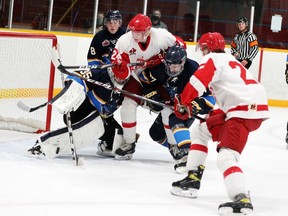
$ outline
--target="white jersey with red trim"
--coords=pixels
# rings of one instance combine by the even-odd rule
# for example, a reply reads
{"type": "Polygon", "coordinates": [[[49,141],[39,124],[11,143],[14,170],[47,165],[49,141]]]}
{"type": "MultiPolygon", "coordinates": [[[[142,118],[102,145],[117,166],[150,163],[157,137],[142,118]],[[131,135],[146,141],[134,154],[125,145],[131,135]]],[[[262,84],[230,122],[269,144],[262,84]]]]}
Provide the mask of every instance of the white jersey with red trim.
{"type": "Polygon", "coordinates": [[[227,114],[227,119],[234,117],[246,118],[247,119],[268,118],[269,116],[266,92],[263,86],[258,81],[253,78],[252,74],[233,57],[229,54],[223,53],[210,53],[204,57],[198,69],[191,78],[189,83],[186,86],[181,96],[182,103],[185,104],[191,103],[192,100],[203,94],[207,87],[211,90],[216,99],[219,108],[227,114]]]}
{"type": "Polygon", "coordinates": [[[151,32],[147,39],[147,41],[145,45],[135,42],[132,36],[132,32],[130,31],[120,37],[117,42],[114,49],[111,59],[112,62],[117,62],[118,58],[121,61],[129,63],[141,62],[146,61],[157,55],[162,52],[166,50],[173,45],[178,44],[181,46],[186,47],[185,43],[176,37],[165,29],[161,29],[151,28],[151,32]]]}

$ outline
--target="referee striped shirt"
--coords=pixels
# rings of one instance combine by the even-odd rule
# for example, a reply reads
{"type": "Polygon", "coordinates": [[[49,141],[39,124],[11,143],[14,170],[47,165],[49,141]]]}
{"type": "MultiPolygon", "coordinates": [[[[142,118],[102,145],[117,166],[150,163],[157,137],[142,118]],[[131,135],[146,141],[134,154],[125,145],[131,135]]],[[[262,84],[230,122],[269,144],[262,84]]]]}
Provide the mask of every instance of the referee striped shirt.
{"type": "Polygon", "coordinates": [[[238,56],[236,57],[239,61],[246,60],[249,62],[253,62],[252,61],[256,56],[259,50],[258,43],[256,35],[249,31],[244,31],[246,32],[236,34],[236,35],[232,41],[231,44],[231,54],[233,55],[238,52],[238,56]]]}

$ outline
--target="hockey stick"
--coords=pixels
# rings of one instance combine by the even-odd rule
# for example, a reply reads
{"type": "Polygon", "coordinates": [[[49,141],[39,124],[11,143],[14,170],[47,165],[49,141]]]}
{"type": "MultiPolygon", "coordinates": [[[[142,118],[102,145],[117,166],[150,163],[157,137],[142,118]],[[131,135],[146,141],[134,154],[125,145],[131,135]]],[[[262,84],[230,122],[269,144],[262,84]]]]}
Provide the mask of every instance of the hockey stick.
{"type": "MultiPolygon", "coordinates": [[[[71,72],[67,70],[67,67],[71,67],[62,65],[62,63],[59,57],[59,54],[55,48],[53,48],[52,57],[52,61],[55,67],[63,74],[64,74],[76,77],[78,78],[105,88],[109,90],[111,90],[122,93],[125,95],[142,100],[143,101],[149,102],[156,105],[163,107],[169,108],[173,110],[173,106],[168,105],[151,99],[132,93],[125,90],[114,87],[111,86],[111,85],[104,83],[85,77],[82,76],[74,72],[71,72]]],[[[129,66],[142,66],[145,64],[142,62],[140,63],[131,63],[127,65],[129,66]]],[[[193,117],[200,120],[205,121],[205,119],[195,115],[193,117]]],[[[108,66],[111,67],[111,66],[112,65],[108,66]]]]}
{"type": "MultiPolygon", "coordinates": [[[[173,106],[168,105],[151,99],[135,94],[125,90],[114,87],[111,86],[111,85],[94,80],[86,77],[84,77],[74,72],[67,71],[62,65],[61,62],[60,65],[59,64],[58,69],[61,73],[79,78],[83,80],[97,85],[105,88],[109,90],[112,90],[116,92],[119,92],[125,95],[142,100],[143,101],[149,102],[151,103],[159,106],[168,108],[173,109],[173,106]]],[[[203,121],[205,121],[205,119],[201,117],[197,116],[193,116],[193,117],[203,121]]]]}
{"type": "MultiPolygon", "coordinates": [[[[76,71],[86,70],[97,69],[105,69],[110,67],[114,67],[116,65],[114,64],[105,64],[101,65],[87,65],[71,66],[66,66],[62,65],[63,68],[66,69],[74,69],[76,71]]],[[[135,63],[129,63],[126,65],[131,66],[144,66],[144,62],[139,62],[135,63]]]]}
{"type": "MultiPolygon", "coordinates": [[[[71,111],[67,112],[65,117],[66,117],[67,126],[68,130],[69,140],[71,148],[72,159],[75,161],[75,165],[78,166],[83,166],[84,158],[85,157],[81,157],[79,158],[76,150],[76,146],[74,140],[72,124],[71,120],[71,116],[70,112],[71,111]]],[[[55,66],[55,58],[57,58],[57,60],[61,66],[62,63],[60,59],[60,53],[59,44],[58,47],[57,51],[55,47],[53,49],[52,60],[55,66]]],[[[64,74],[61,74],[61,79],[63,88],[65,87],[65,83],[64,74]]]]}
{"type": "Polygon", "coordinates": [[[58,67],[58,69],[61,73],[79,78],[83,80],[97,85],[105,88],[109,90],[114,90],[112,91],[118,92],[131,97],[139,99],[143,101],[149,102],[159,106],[170,108],[173,108],[170,106],[165,104],[148,98],[132,93],[125,90],[114,87],[113,87],[109,84],[105,83],[85,77],[82,76],[74,72],[67,71],[61,64],[58,67]]]}
{"type": "Polygon", "coordinates": [[[62,91],[50,100],[44,103],[34,107],[30,107],[24,103],[25,102],[20,101],[17,103],[17,107],[24,111],[29,112],[33,112],[39,109],[48,105],[48,104],[52,104],[64,94],[68,89],[72,83],[73,82],[67,83],[67,85],[65,85],[65,87],[61,90],[62,91]]]}

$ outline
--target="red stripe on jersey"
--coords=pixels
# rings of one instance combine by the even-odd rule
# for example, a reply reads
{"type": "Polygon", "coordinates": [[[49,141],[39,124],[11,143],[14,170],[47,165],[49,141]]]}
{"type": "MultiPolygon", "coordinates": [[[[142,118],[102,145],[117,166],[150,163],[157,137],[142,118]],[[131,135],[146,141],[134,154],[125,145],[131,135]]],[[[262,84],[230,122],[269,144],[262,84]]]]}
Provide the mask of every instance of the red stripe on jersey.
{"type": "Polygon", "coordinates": [[[122,62],[125,63],[130,63],[130,61],[128,53],[123,53],[121,54],[122,60],[122,62]]]}
{"type": "Polygon", "coordinates": [[[236,166],[233,166],[224,171],[223,175],[225,179],[228,175],[229,175],[236,172],[240,172],[243,173],[241,169],[242,168],[240,168],[236,166]]]}
{"type": "Polygon", "coordinates": [[[228,112],[237,111],[246,111],[250,110],[261,111],[268,111],[268,105],[259,105],[253,104],[249,106],[247,105],[241,105],[234,108],[228,110],[228,112]]]}
{"type": "Polygon", "coordinates": [[[169,129],[170,129],[170,126],[165,124],[164,123],[164,128],[169,129]]]}
{"type": "Polygon", "coordinates": [[[190,146],[190,150],[194,150],[201,151],[201,152],[208,153],[208,149],[207,146],[199,145],[201,144],[193,144],[190,146]]]}
{"type": "MultiPolygon", "coordinates": [[[[211,81],[213,77],[216,70],[216,68],[212,59],[210,57],[207,62],[203,64],[200,65],[197,71],[193,74],[194,78],[198,79],[204,86],[206,91],[206,89],[211,81]]],[[[197,83],[195,80],[191,79],[190,78],[190,82],[186,84],[186,85],[182,93],[181,94],[181,99],[182,103],[188,105],[186,104],[192,103],[190,102],[204,93],[203,89],[197,89],[197,83]]]]}
{"type": "Polygon", "coordinates": [[[188,104],[192,102],[192,100],[198,97],[198,92],[193,86],[190,82],[188,82],[185,87],[183,91],[180,95],[182,105],[183,104],[188,104]]]}
{"type": "Polygon", "coordinates": [[[216,68],[212,59],[210,57],[205,64],[201,64],[198,69],[195,73],[194,75],[201,81],[206,88],[208,87],[208,85],[211,81],[213,77],[216,70],[216,68]]]}
{"type": "Polygon", "coordinates": [[[136,122],[126,123],[128,122],[122,122],[122,127],[127,128],[131,128],[136,126],[136,122]]]}

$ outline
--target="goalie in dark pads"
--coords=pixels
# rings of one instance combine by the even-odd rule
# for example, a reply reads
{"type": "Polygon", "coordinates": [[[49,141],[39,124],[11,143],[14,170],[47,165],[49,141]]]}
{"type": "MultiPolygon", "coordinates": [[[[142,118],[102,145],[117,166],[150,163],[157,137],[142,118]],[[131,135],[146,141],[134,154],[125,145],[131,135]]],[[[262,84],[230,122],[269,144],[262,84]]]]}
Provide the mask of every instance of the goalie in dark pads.
{"type": "MultiPolygon", "coordinates": [[[[120,93],[85,81],[79,78],[72,76],[68,76],[65,81],[65,87],[59,94],[63,95],[53,103],[53,106],[57,108],[59,112],[63,114],[64,123],[67,125],[66,118],[66,114],[70,111],[73,134],[73,138],[76,149],[79,149],[87,146],[97,139],[101,140],[98,145],[98,154],[109,156],[115,156],[115,150],[120,147],[123,141],[122,134],[122,128],[114,118],[113,114],[118,108],[121,105],[123,97],[120,93]]],[[[64,127],[53,131],[47,132],[39,137],[36,142],[36,143],[28,152],[33,155],[44,155],[51,158],[64,153],[71,153],[71,147],[69,139],[68,128],[64,127]]],[[[129,80],[130,74],[130,70],[128,66],[117,66],[117,67],[102,69],[92,69],[88,71],[77,71],[78,74],[89,79],[93,79],[116,88],[121,89],[125,83],[129,80]]]]}

